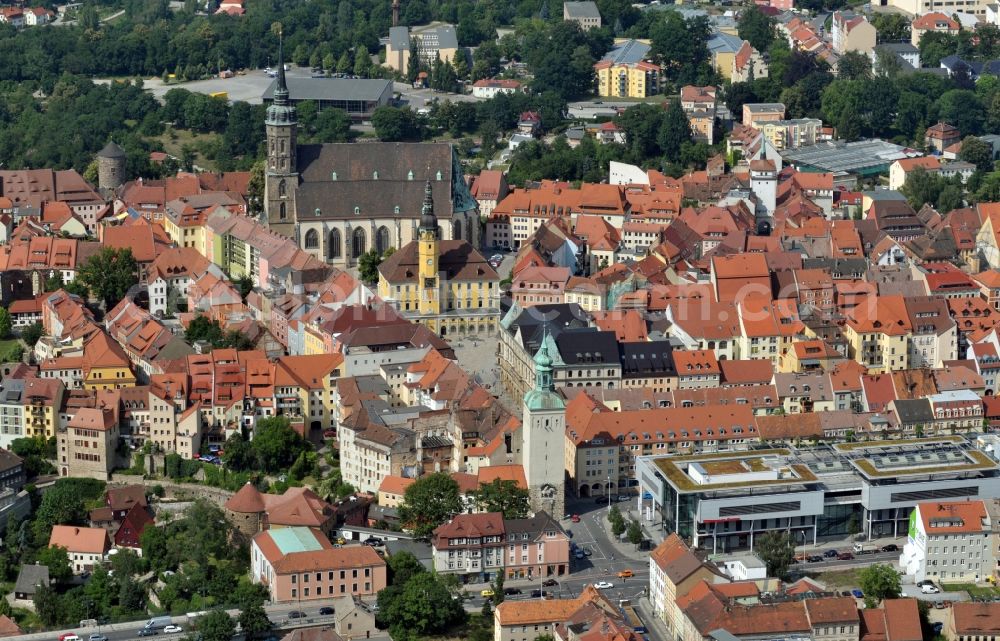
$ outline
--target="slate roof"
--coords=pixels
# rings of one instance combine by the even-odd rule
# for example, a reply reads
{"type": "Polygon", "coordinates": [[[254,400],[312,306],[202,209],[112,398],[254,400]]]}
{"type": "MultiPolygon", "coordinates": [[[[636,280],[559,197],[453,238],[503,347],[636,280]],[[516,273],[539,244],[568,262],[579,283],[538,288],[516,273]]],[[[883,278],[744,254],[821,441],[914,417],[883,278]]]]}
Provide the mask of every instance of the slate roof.
{"type": "MultiPolygon", "coordinates": [[[[305,78],[288,77],[286,81],[290,95],[296,100],[377,102],[387,91],[391,91],[391,81],[382,79],[368,79],[311,77],[305,78]]],[[[262,97],[265,102],[273,100],[277,79],[268,86],[262,97]]]]}
{"type": "Polygon", "coordinates": [[[23,565],[17,577],[14,591],[17,593],[23,593],[29,595],[34,595],[37,586],[48,585],[50,580],[48,567],[44,565],[23,565]]]}

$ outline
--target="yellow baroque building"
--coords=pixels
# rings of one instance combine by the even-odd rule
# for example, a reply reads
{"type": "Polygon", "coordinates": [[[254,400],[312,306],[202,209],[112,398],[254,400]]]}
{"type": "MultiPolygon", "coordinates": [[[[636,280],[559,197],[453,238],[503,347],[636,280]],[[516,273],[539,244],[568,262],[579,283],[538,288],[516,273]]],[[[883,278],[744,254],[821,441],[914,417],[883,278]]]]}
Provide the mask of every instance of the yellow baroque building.
{"type": "Polygon", "coordinates": [[[424,325],[442,336],[458,334],[486,334],[495,331],[499,320],[499,276],[481,253],[465,240],[442,240],[434,210],[430,181],[426,187],[417,239],[396,251],[379,266],[378,296],[396,306],[403,316],[424,325]]]}

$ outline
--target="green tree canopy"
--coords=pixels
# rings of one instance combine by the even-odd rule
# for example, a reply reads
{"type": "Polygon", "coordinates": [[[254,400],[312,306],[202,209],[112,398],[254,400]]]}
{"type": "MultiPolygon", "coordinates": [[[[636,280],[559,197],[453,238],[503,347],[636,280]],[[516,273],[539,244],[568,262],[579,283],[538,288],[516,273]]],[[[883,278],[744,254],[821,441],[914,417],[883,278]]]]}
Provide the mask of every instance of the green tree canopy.
{"type": "Polygon", "coordinates": [[[263,418],[257,422],[252,444],[257,453],[262,470],[269,473],[279,472],[288,468],[298,457],[300,453],[308,449],[308,445],[302,437],[292,429],[288,418],[283,416],[263,418]]]}
{"type": "Polygon", "coordinates": [[[862,569],[859,574],[860,586],[865,595],[866,601],[872,607],[883,600],[897,598],[901,595],[901,586],[899,574],[891,565],[876,563],[862,569]]]}
{"type": "MultiPolygon", "coordinates": [[[[527,517],[530,509],[530,496],[528,490],[518,486],[517,481],[503,480],[498,478],[489,483],[482,483],[479,489],[473,492],[473,499],[481,512],[501,512],[505,519],[519,519],[527,517]]],[[[562,515],[551,515],[557,518],[562,515]]]]}
{"type": "Polygon", "coordinates": [[[91,293],[102,301],[108,310],[115,306],[138,281],[138,267],[130,248],[118,249],[104,246],[97,254],[90,257],[78,271],[78,277],[87,287],[91,293]]]}
{"type": "Polygon", "coordinates": [[[426,571],[414,575],[409,579],[398,596],[389,605],[388,609],[380,612],[389,626],[393,638],[411,639],[415,636],[439,635],[465,620],[466,614],[459,601],[452,598],[451,594],[438,575],[426,571]]]}
{"type": "Polygon", "coordinates": [[[776,36],[775,19],[765,14],[755,5],[751,5],[740,13],[738,24],[738,34],[740,38],[748,41],[753,48],[760,52],[768,51],[776,36]]]}
{"type": "Polygon", "coordinates": [[[419,538],[429,536],[435,528],[463,511],[458,483],[446,473],[439,472],[427,475],[418,479],[406,489],[402,503],[399,507],[399,517],[404,526],[412,529],[419,538]]]}
{"type": "Polygon", "coordinates": [[[756,554],[766,563],[768,576],[778,577],[784,579],[788,577],[788,570],[794,559],[795,546],[791,536],[788,532],[770,531],[758,537],[755,546],[756,554]]]}
{"type": "Polygon", "coordinates": [[[200,634],[203,641],[230,641],[235,634],[236,630],[236,624],[230,615],[225,610],[213,610],[199,619],[196,624],[197,629],[200,634]]]}

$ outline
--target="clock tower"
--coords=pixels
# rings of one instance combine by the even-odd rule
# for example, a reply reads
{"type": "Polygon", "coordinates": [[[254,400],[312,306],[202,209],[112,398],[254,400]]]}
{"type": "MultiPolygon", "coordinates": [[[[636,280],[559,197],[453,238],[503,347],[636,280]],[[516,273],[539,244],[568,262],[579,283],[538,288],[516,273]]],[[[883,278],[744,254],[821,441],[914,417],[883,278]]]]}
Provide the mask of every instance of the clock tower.
{"type": "Polygon", "coordinates": [[[283,60],[283,45],[279,39],[279,54],[277,80],[272,103],[266,111],[267,165],[265,175],[264,213],[267,224],[278,232],[290,237],[294,235],[296,218],[295,199],[298,186],[298,176],[296,164],[297,148],[297,122],[296,107],[290,102],[283,60]]]}
{"type": "Polygon", "coordinates": [[[534,513],[544,509],[554,518],[561,518],[564,512],[565,497],[565,403],[561,395],[555,391],[552,372],[553,361],[549,354],[550,343],[554,350],[556,345],[544,327],[541,342],[534,359],[535,373],[535,386],[524,397],[522,425],[523,452],[522,463],[529,492],[531,508],[534,513]]]}
{"type": "Polygon", "coordinates": [[[438,315],[441,310],[440,300],[442,289],[439,271],[439,253],[440,231],[434,208],[431,183],[429,179],[425,185],[425,191],[418,233],[418,258],[419,262],[418,279],[418,292],[419,296],[418,309],[420,314],[438,315]]]}

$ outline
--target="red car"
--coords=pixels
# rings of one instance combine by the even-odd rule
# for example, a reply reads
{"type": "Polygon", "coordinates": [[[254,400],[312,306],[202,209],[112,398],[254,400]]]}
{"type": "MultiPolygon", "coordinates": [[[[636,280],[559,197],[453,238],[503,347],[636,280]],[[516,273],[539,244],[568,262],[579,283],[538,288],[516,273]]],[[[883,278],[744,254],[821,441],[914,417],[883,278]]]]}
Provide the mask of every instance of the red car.
{"type": "Polygon", "coordinates": [[[581,519],[579,515],[573,514],[570,518],[571,522],[575,523],[579,523],[581,519]]]}

